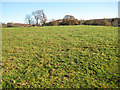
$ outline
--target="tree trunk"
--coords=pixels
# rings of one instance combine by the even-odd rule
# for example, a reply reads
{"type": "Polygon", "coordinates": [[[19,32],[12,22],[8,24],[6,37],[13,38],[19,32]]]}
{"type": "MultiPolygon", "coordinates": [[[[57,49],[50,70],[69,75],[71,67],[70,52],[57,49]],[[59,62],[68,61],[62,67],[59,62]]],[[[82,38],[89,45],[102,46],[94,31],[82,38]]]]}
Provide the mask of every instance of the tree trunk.
{"type": "Polygon", "coordinates": [[[36,19],[36,24],[38,27],[38,19],[36,19]]]}

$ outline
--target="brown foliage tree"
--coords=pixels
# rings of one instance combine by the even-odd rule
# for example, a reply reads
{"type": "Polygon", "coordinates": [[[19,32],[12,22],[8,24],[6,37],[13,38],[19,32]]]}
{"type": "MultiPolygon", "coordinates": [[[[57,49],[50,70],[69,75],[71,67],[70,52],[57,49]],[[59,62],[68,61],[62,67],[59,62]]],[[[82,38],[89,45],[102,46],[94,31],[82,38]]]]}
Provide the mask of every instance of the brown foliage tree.
{"type": "Polygon", "coordinates": [[[103,25],[106,26],[111,26],[111,25],[105,18],[103,21],[103,25]]]}
{"type": "Polygon", "coordinates": [[[38,26],[38,21],[40,21],[40,25],[43,25],[44,26],[46,22],[47,19],[45,14],[44,14],[43,10],[36,10],[38,11],[34,11],[32,14],[34,17],[36,21],[36,25],[38,26]]]}
{"type": "Polygon", "coordinates": [[[75,19],[75,17],[71,15],[66,15],[63,19],[63,21],[59,24],[62,25],[78,25],[79,24],[77,19],[75,19]]]}

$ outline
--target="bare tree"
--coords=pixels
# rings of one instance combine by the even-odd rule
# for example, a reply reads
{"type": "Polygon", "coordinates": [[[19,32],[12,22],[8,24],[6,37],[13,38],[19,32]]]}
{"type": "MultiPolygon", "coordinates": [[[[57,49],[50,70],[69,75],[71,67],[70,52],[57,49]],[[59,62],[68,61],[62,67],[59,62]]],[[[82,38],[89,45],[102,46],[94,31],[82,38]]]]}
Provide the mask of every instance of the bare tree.
{"type": "Polygon", "coordinates": [[[31,15],[26,15],[25,21],[30,25],[31,25],[32,18],[31,15]]]}
{"type": "Polygon", "coordinates": [[[38,11],[34,11],[32,14],[34,17],[36,21],[36,22],[37,27],[40,20],[40,24],[45,25],[47,19],[45,14],[44,14],[43,10],[36,10],[38,11]]]}
{"type": "Polygon", "coordinates": [[[43,11],[42,9],[41,21],[41,24],[44,26],[47,20],[47,18],[44,12],[43,11]]]}
{"type": "Polygon", "coordinates": [[[38,22],[41,11],[42,10],[39,10],[32,12],[32,14],[34,17],[36,21],[36,25],[38,26],[38,22]]]}
{"type": "Polygon", "coordinates": [[[32,17],[31,21],[31,25],[36,25],[36,23],[34,19],[32,17]]]}

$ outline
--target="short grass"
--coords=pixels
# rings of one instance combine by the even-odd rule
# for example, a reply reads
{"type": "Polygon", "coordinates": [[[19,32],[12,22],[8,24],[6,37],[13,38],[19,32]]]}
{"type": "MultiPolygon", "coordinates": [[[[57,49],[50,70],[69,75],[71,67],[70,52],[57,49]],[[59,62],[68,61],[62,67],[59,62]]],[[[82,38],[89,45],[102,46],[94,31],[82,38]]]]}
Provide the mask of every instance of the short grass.
{"type": "Polygon", "coordinates": [[[12,28],[3,28],[2,35],[2,87],[5,88],[79,88],[83,87],[84,88],[94,88],[92,87],[100,88],[98,87],[105,88],[118,88],[119,81],[118,77],[120,76],[118,70],[118,29],[115,27],[93,26],[47,26],[45,27],[32,27],[18,28],[20,27],[12,28]]]}

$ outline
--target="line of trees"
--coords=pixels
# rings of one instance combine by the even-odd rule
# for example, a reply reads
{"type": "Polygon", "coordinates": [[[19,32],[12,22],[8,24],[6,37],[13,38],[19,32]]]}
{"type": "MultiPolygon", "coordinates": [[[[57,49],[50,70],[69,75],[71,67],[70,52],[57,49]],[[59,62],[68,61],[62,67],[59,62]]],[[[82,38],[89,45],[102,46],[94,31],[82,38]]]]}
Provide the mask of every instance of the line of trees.
{"type": "Polygon", "coordinates": [[[94,25],[109,26],[113,26],[118,27],[119,25],[118,21],[119,22],[120,22],[120,18],[106,19],[101,19],[87,20],[79,20],[74,17],[75,16],[70,15],[66,15],[62,18],[64,19],[54,20],[53,18],[50,22],[46,23],[47,19],[47,18],[43,10],[37,10],[35,11],[34,11],[30,14],[32,15],[26,15],[26,16],[25,20],[27,24],[37,26],[52,26],[67,25],[94,25]]]}
{"type": "Polygon", "coordinates": [[[99,20],[87,20],[82,23],[84,25],[96,25],[107,26],[111,26],[111,22],[110,24],[106,19],[103,19],[99,20]]]}
{"type": "Polygon", "coordinates": [[[45,24],[47,20],[47,18],[43,10],[35,10],[37,11],[33,11],[31,15],[26,15],[26,16],[25,20],[27,24],[32,25],[41,26],[45,26],[45,24]]]}
{"type": "Polygon", "coordinates": [[[75,16],[70,15],[66,15],[63,19],[59,20],[52,20],[51,22],[44,24],[47,26],[53,26],[66,25],[93,25],[106,26],[111,26],[118,27],[120,23],[120,18],[107,19],[103,18],[105,19],[101,19],[87,20],[79,20],[74,17],[75,16]]]}
{"type": "Polygon", "coordinates": [[[111,19],[103,19],[89,20],[80,20],[79,23],[81,25],[94,25],[107,26],[111,26],[118,27],[120,23],[118,22],[120,22],[120,18],[115,18],[111,19]]]}

